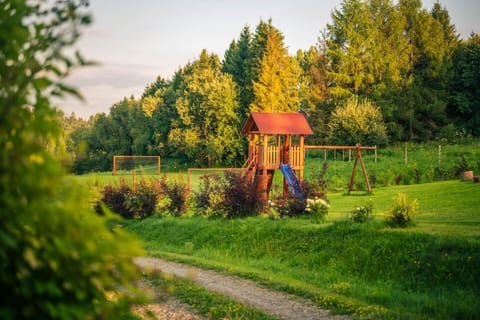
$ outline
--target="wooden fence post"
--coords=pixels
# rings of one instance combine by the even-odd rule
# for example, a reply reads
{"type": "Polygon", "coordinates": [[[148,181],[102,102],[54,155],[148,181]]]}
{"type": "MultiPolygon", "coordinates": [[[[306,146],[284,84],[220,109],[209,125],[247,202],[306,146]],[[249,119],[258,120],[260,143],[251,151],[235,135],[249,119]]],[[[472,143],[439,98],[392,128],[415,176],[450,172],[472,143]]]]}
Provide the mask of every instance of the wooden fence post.
{"type": "Polygon", "coordinates": [[[135,194],[137,191],[136,175],[136,170],[133,170],[132,174],[133,178],[133,190],[135,194]]]}
{"type": "Polygon", "coordinates": [[[438,167],[441,168],[442,154],[442,148],[440,144],[438,147],[438,167]]]}

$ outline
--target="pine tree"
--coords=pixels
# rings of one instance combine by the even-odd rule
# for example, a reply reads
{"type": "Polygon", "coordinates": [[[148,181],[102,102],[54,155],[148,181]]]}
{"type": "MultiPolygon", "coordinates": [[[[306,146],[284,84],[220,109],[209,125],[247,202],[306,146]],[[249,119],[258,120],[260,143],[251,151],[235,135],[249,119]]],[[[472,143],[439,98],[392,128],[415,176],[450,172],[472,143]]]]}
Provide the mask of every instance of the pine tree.
{"type": "Polygon", "coordinates": [[[472,34],[469,39],[461,42],[454,52],[452,60],[454,73],[450,83],[451,93],[449,111],[450,116],[457,121],[456,123],[464,133],[472,134],[476,136],[480,136],[480,67],[480,36],[477,34],[472,34]]]}
{"type": "Polygon", "coordinates": [[[299,83],[300,69],[297,61],[288,55],[288,52],[283,43],[283,35],[278,31],[272,28],[267,38],[266,47],[260,66],[260,73],[257,81],[253,81],[254,99],[250,107],[250,111],[265,111],[269,112],[290,111],[296,111],[300,108],[299,89],[299,83]]]}
{"type": "Polygon", "coordinates": [[[409,44],[409,63],[410,69],[408,74],[409,80],[403,91],[399,96],[397,102],[399,109],[394,115],[395,121],[403,125],[406,129],[401,138],[412,140],[428,140],[434,137],[448,121],[446,115],[448,81],[450,77],[452,45],[452,37],[450,33],[455,27],[445,25],[449,20],[447,12],[438,7],[434,8],[431,13],[421,7],[421,2],[416,0],[400,0],[398,4],[401,13],[407,21],[405,35],[409,44]]]}
{"type": "Polygon", "coordinates": [[[360,94],[366,91],[369,85],[373,83],[373,77],[368,69],[372,61],[371,56],[373,40],[369,9],[367,3],[359,0],[344,0],[341,5],[341,10],[335,9],[332,14],[332,24],[327,24],[328,35],[327,46],[327,55],[332,64],[328,74],[333,84],[331,91],[332,95],[339,98],[348,96],[352,94],[360,94]]]}
{"type": "Polygon", "coordinates": [[[261,65],[267,46],[268,38],[271,33],[277,33],[281,34],[279,30],[272,25],[272,21],[270,18],[268,22],[261,20],[257,27],[253,36],[251,47],[251,54],[249,55],[249,59],[247,63],[248,67],[247,77],[249,82],[257,81],[259,77],[261,70],[261,65]]]}
{"type": "Polygon", "coordinates": [[[327,61],[326,56],[317,48],[312,46],[308,50],[304,52],[300,50],[297,53],[297,60],[302,70],[300,78],[300,102],[301,110],[305,112],[309,119],[309,123],[313,129],[314,135],[308,138],[309,144],[320,144],[325,143],[325,139],[327,131],[327,125],[330,114],[333,109],[327,85],[327,79],[326,75],[327,61]]]}
{"type": "Polygon", "coordinates": [[[328,74],[333,84],[331,91],[334,96],[341,98],[353,94],[382,96],[386,87],[391,85],[398,86],[401,82],[405,71],[408,67],[408,55],[405,54],[407,45],[403,32],[405,23],[404,19],[395,8],[390,0],[373,0],[369,2],[358,0],[344,0],[341,5],[341,10],[335,10],[332,14],[332,23],[327,25],[328,34],[326,53],[332,63],[328,74]]]}
{"type": "Polygon", "coordinates": [[[238,109],[240,123],[244,123],[248,115],[250,105],[253,99],[253,91],[252,82],[250,78],[252,74],[249,71],[249,64],[251,60],[251,48],[252,36],[249,27],[245,26],[242,31],[238,40],[238,41],[233,40],[225,54],[224,60],[222,64],[222,71],[230,74],[237,85],[238,98],[239,102],[239,111],[238,109]]]}

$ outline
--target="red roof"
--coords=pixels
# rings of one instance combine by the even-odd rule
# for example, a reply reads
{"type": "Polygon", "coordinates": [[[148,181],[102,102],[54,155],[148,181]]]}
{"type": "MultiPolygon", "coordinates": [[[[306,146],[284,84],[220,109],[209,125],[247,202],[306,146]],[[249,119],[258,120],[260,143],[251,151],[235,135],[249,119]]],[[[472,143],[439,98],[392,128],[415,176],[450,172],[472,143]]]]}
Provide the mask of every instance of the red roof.
{"type": "Polygon", "coordinates": [[[243,126],[242,133],[246,134],[248,133],[271,134],[284,134],[307,135],[312,135],[313,132],[308,123],[304,114],[295,112],[295,113],[252,112],[243,126]]]}

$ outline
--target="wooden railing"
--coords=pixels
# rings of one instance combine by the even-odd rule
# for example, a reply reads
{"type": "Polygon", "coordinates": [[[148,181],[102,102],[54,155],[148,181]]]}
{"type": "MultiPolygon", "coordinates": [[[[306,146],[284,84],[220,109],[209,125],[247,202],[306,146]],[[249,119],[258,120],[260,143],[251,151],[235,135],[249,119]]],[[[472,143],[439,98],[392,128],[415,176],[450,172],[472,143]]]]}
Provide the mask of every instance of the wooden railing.
{"type": "Polygon", "coordinates": [[[303,166],[302,160],[304,156],[301,151],[300,146],[291,146],[289,152],[289,161],[292,168],[295,168],[303,166]]]}
{"type": "Polygon", "coordinates": [[[280,161],[280,148],[279,148],[275,146],[268,146],[267,149],[267,156],[266,163],[265,163],[267,167],[275,167],[279,165],[280,161]]]}
{"type": "MultiPolygon", "coordinates": [[[[282,161],[283,155],[281,151],[283,147],[272,146],[268,146],[265,153],[262,146],[258,146],[258,167],[261,168],[274,169],[278,169],[281,161],[282,161]]],[[[289,153],[289,162],[292,168],[299,168],[303,166],[303,155],[299,146],[293,145],[295,146],[290,146],[289,153]]]]}

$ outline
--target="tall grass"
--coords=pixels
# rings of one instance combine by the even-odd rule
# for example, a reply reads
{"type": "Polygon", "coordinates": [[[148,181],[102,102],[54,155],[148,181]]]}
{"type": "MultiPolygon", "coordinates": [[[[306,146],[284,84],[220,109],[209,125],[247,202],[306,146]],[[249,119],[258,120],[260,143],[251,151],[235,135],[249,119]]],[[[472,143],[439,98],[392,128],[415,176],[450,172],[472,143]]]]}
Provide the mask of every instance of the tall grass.
{"type": "Polygon", "coordinates": [[[321,305],[361,317],[383,319],[387,318],[416,319],[432,318],[445,319],[475,319],[480,317],[480,308],[477,302],[480,291],[480,219],[477,202],[480,197],[480,185],[466,182],[449,181],[427,184],[379,188],[371,195],[344,196],[340,194],[329,195],[331,207],[327,223],[319,224],[306,218],[272,220],[262,217],[230,220],[211,220],[200,218],[150,218],[143,221],[125,221],[125,228],[139,235],[144,241],[149,254],[184,261],[246,276],[271,286],[305,296],[321,305]],[[389,207],[393,196],[400,192],[408,194],[410,199],[417,198],[420,205],[414,226],[406,229],[390,229],[383,222],[383,214],[389,207]],[[348,221],[348,213],[356,206],[366,203],[371,198],[374,204],[374,220],[364,224],[356,224],[348,221]]]}

